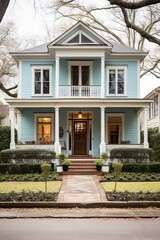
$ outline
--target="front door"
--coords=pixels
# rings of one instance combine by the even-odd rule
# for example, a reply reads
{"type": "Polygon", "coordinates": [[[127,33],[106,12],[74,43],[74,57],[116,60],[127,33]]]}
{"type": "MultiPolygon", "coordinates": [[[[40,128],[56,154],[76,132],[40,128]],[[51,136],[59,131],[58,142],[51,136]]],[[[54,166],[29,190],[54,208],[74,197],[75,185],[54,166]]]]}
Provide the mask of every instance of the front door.
{"type": "Polygon", "coordinates": [[[77,155],[86,155],[87,153],[87,121],[74,121],[74,154],[77,155]]]}

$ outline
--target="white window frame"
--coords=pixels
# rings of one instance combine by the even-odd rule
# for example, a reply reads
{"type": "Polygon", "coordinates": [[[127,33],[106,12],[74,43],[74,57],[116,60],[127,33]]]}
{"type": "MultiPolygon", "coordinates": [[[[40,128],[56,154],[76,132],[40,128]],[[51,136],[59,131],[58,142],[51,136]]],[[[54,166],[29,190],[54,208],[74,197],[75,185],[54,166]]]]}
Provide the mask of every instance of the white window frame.
{"type": "Polygon", "coordinates": [[[82,66],[89,66],[89,86],[92,85],[93,78],[92,74],[92,70],[93,62],[91,61],[68,61],[68,84],[71,85],[71,67],[74,66],[78,66],[79,68],[79,85],[77,86],[82,86],[82,66]]]}
{"type": "Polygon", "coordinates": [[[35,96],[51,96],[52,94],[52,66],[50,65],[36,65],[32,66],[32,95],[35,96]],[[41,70],[41,74],[44,69],[45,70],[49,70],[49,93],[46,94],[46,92],[44,95],[43,90],[43,77],[42,79],[43,74],[42,73],[41,76],[41,92],[40,94],[36,94],[35,91],[35,70],[38,70],[39,69],[41,70]]]}
{"type": "Polygon", "coordinates": [[[54,128],[55,130],[54,125],[54,114],[52,113],[35,113],[34,116],[34,139],[36,143],[38,141],[37,136],[37,118],[46,118],[44,117],[48,118],[47,117],[51,118],[51,138],[54,139],[54,134],[55,136],[54,132],[54,128]]]}
{"type": "Polygon", "coordinates": [[[121,117],[122,121],[122,130],[121,128],[122,132],[122,134],[121,132],[122,136],[122,140],[121,138],[122,141],[126,139],[124,139],[125,133],[124,125],[125,121],[125,114],[123,113],[106,113],[106,144],[109,144],[108,141],[109,125],[108,122],[109,117],[121,117]]]}
{"type": "Polygon", "coordinates": [[[106,68],[107,74],[106,72],[107,78],[107,96],[127,96],[127,67],[122,65],[122,66],[120,65],[118,66],[107,66],[106,68]],[[111,70],[115,70],[116,72],[116,88],[115,86],[116,91],[115,94],[113,94],[109,93],[109,71],[111,70]],[[118,70],[124,70],[124,93],[122,94],[118,94],[118,90],[117,86],[118,80],[118,70]]]}

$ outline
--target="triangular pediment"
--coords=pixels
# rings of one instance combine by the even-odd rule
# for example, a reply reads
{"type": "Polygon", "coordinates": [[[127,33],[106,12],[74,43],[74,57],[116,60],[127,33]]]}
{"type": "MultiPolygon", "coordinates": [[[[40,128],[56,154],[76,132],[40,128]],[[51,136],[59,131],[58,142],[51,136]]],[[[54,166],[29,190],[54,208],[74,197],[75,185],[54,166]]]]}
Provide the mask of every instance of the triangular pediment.
{"type": "Polygon", "coordinates": [[[100,45],[111,46],[111,44],[103,38],[90,28],[88,26],[81,22],[79,22],[73,26],[52,42],[49,45],[49,47],[56,46],[63,46],[84,45],[100,45]]]}

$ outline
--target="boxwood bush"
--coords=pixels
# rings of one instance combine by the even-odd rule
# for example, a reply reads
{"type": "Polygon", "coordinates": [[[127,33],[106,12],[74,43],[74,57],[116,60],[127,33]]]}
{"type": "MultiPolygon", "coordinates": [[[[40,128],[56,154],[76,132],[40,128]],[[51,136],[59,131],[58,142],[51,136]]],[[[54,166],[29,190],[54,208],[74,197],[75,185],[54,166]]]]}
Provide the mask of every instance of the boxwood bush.
{"type": "Polygon", "coordinates": [[[148,162],[148,161],[151,157],[153,153],[153,151],[152,149],[144,148],[115,148],[111,150],[110,154],[110,158],[112,159],[116,159],[120,162],[125,163],[132,163],[130,162],[143,163],[148,162]]]}
{"type": "MultiPolygon", "coordinates": [[[[11,130],[9,126],[0,126],[0,151],[6,149],[8,149],[10,146],[11,130]]],[[[17,144],[17,132],[15,128],[15,141],[17,144]]]]}
{"type": "Polygon", "coordinates": [[[51,162],[52,159],[55,159],[56,155],[56,154],[54,151],[41,149],[9,149],[1,151],[1,163],[12,163],[13,161],[13,160],[17,163],[37,163],[51,162]]]}
{"type": "Polygon", "coordinates": [[[5,163],[7,164],[0,164],[0,173],[4,174],[8,173],[9,174],[20,174],[37,173],[41,173],[41,164],[9,164],[5,163]]]}
{"type": "Polygon", "coordinates": [[[160,163],[154,162],[156,163],[145,164],[129,163],[124,163],[123,166],[122,171],[125,172],[139,172],[143,173],[147,172],[150,173],[160,173],[160,163]]]}

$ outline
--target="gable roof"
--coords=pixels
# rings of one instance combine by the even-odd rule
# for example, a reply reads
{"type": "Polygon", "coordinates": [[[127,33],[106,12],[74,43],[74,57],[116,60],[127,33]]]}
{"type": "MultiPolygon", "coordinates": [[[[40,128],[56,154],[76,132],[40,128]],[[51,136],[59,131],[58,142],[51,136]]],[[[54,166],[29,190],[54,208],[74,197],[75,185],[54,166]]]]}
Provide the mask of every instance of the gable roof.
{"type": "Polygon", "coordinates": [[[132,48],[125,45],[114,42],[110,42],[105,39],[98,34],[97,33],[82,22],[77,22],[77,23],[51,42],[43,44],[40,45],[32,48],[20,51],[11,53],[12,57],[30,55],[50,55],[49,51],[50,49],[63,48],[72,47],[76,48],[81,47],[83,46],[88,48],[91,47],[98,47],[96,48],[104,47],[104,49],[110,49],[112,55],[121,55],[119,54],[126,55],[136,55],[141,56],[142,60],[147,53],[132,48]],[[91,43],[75,43],[70,44],[69,41],[72,37],[73,36],[80,33],[79,31],[80,31],[90,38],[90,36],[93,40],[93,42],[91,43]]]}

